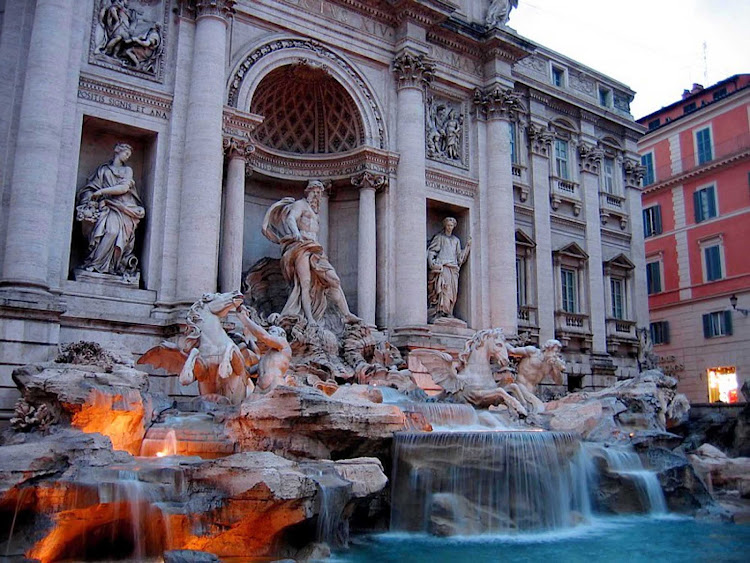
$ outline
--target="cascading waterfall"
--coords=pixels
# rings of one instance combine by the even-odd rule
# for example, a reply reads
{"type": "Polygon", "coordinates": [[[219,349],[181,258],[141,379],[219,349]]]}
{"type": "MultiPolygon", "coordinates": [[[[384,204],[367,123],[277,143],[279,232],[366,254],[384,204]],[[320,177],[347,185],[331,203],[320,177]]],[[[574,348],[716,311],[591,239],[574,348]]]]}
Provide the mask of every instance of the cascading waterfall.
{"type": "Polygon", "coordinates": [[[568,433],[523,431],[519,432],[458,432],[402,433],[396,435],[392,489],[391,529],[430,532],[438,535],[496,533],[518,530],[549,530],[571,526],[590,516],[587,475],[578,440],[568,433]]]}
{"type": "MultiPolygon", "coordinates": [[[[597,456],[603,458],[609,472],[632,482],[638,494],[640,503],[644,511],[652,515],[659,515],[668,513],[665,498],[656,474],[652,471],[645,469],[638,454],[629,446],[606,446],[595,444],[586,444],[585,449],[592,459],[597,456]]],[[[596,480],[599,476],[596,471],[593,476],[596,480]]]]}
{"type": "Polygon", "coordinates": [[[443,428],[474,426],[479,424],[477,412],[471,405],[433,402],[416,401],[393,389],[383,387],[379,388],[383,396],[383,402],[398,405],[403,411],[421,413],[427,422],[434,427],[443,428]]]}

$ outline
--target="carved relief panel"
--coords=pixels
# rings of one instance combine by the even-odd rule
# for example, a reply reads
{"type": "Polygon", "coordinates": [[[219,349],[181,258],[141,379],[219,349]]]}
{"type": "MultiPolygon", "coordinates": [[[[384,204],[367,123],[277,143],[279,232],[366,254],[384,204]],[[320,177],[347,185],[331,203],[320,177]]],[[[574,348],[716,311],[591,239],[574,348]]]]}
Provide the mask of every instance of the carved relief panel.
{"type": "Polygon", "coordinates": [[[426,141],[426,154],[429,159],[468,169],[468,154],[466,138],[464,133],[466,113],[461,103],[435,97],[428,97],[426,101],[425,121],[426,141]]]}
{"type": "Polygon", "coordinates": [[[95,0],[89,56],[90,63],[133,75],[161,82],[163,73],[163,63],[168,25],[169,0],[95,0]]]}

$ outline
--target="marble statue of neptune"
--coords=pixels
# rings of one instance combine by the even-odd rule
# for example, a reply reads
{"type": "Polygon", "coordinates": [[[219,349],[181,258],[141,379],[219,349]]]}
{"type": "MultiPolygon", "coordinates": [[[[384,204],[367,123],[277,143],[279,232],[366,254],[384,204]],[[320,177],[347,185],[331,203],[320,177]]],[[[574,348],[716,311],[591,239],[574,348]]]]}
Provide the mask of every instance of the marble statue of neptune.
{"type": "Polygon", "coordinates": [[[281,265],[282,273],[291,287],[291,292],[281,314],[303,316],[309,324],[317,325],[323,318],[330,300],[346,323],[360,320],[350,312],[338,275],[317,239],[319,230],[319,212],[320,200],[324,187],[320,181],[314,180],[308,183],[304,199],[285,198],[272,205],[267,212],[263,221],[262,232],[272,242],[280,244],[282,249],[281,265]]]}
{"type": "Polygon", "coordinates": [[[443,221],[443,230],[435,235],[430,241],[427,252],[428,274],[428,317],[432,320],[442,317],[453,317],[453,312],[457,297],[460,268],[467,258],[471,247],[471,238],[462,250],[460,239],[452,233],[458,223],[454,217],[446,217],[443,221]]]}
{"type": "Polygon", "coordinates": [[[118,143],[114,148],[114,155],[111,161],[100,165],[77,194],[76,218],[82,225],[82,231],[88,242],[88,254],[82,266],[84,270],[121,276],[133,274],[137,271],[137,259],[134,254],[135,233],[139,223],[145,217],[145,211],[137,192],[133,176],[133,170],[125,164],[132,154],[132,147],[125,143],[118,143]]]}

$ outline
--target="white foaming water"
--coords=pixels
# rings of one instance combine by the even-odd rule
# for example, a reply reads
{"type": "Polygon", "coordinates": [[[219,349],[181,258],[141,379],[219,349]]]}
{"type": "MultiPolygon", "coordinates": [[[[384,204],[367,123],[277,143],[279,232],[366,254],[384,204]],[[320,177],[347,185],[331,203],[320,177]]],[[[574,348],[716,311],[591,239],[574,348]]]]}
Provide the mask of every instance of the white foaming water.
{"type": "Polygon", "coordinates": [[[632,481],[639,494],[639,498],[647,513],[654,515],[662,515],[667,513],[667,506],[661,486],[655,473],[644,468],[640,458],[630,446],[606,446],[591,444],[587,444],[586,448],[594,455],[599,454],[605,459],[610,472],[632,481]]]}

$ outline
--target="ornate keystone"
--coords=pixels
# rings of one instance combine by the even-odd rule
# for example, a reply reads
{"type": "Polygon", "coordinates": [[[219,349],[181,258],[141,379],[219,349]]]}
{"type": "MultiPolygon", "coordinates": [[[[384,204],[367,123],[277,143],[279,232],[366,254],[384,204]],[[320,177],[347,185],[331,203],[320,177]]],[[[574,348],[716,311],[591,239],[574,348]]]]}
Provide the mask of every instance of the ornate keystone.
{"type": "Polygon", "coordinates": [[[246,138],[240,138],[232,136],[225,136],[222,143],[224,152],[228,158],[241,158],[246,160],[255,150],[255,146],[246,138]]]}
{"type": "Polygon", "coordinates": [[[598,147],[584,143],[580,143],[578,147],[579,159],[579,164],[581,172],[587,172],[598,175],[600,163],[604,155],[604,151],[598,147]]]}
{"type": "Polygon", "coordinates": [[[374,173],[369,171],[366,171],[351,178],[351,184],[360,189],[370,189],[379,190],[387,186],[387,177],[384,175],[374,173]]]}
{"type": "Polygon", "coordinates": [[[392,71],[397,74],[398,82],[398,88],[425,88],[432,82],[434,75],[435,67],[434,63],[422,55],[416,55],[406,51],[397,56],[393,63],[392,71]]]}
{"type": "Polygon", "coordinates": [[[554,138],[554,136],[546,127],[533,124],[530,124],[527,129],[527,134],[532,153],[545,157],[549,157],[551,145],[554,138]]]}
{"type": "Polygon", "coordinates": [[[484,93],[480,89],[475,89],[473,101],[477,109],[478,117],[482,117],[486,119],[502,119],[513,120],[520,110],[519,95],[512,89],[505,89],[496,87],[484,93]]]}

